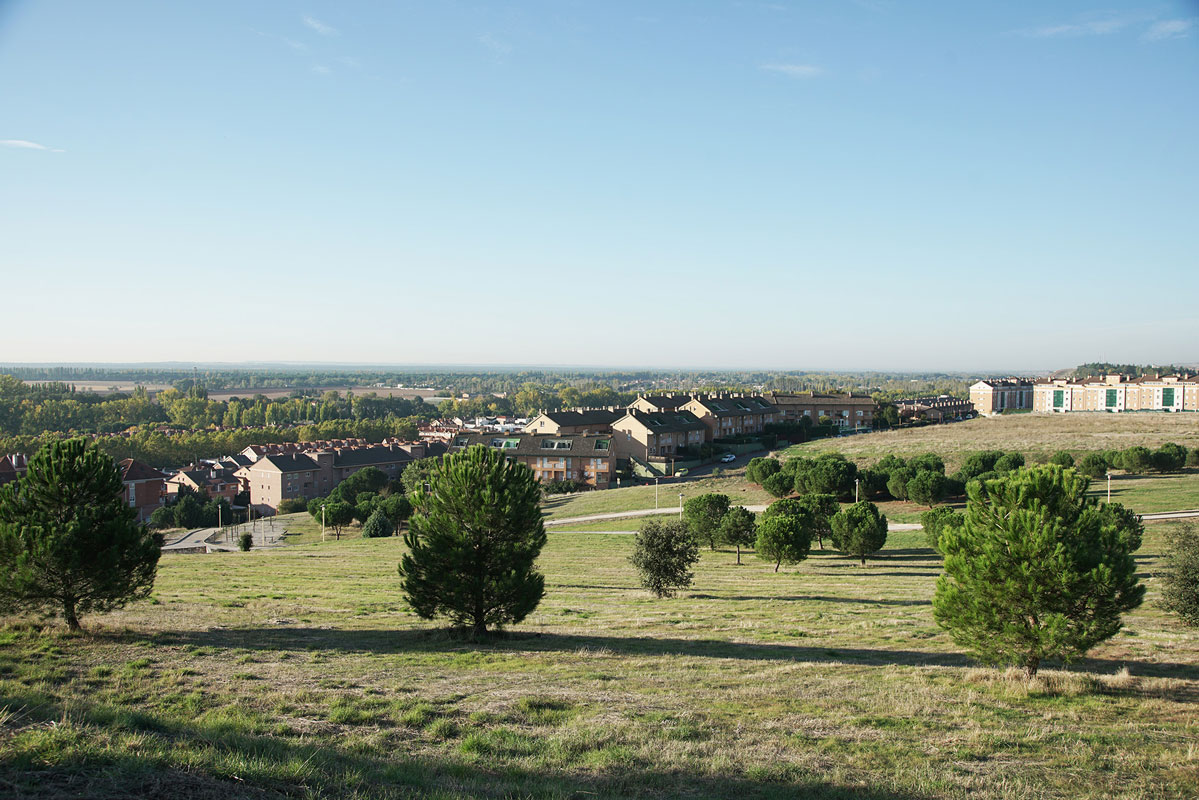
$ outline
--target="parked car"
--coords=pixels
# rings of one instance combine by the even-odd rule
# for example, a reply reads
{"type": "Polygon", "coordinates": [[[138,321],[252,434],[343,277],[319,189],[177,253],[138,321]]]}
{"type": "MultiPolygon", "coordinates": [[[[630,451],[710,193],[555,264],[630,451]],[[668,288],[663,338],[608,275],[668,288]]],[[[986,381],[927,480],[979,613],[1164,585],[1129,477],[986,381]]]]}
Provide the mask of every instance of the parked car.
{"type": "Polygon", "coordinates": [[[735,461],[737,457],[735,453],[727,453],[721,457],[720,461],[723,463],[729,463],[735,461]]]}

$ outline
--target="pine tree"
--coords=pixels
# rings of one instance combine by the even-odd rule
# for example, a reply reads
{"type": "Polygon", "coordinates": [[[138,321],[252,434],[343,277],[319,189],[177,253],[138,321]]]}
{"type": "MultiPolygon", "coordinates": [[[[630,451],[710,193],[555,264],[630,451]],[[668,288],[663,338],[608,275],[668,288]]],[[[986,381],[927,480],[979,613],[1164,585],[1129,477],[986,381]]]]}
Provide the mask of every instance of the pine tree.
{"type": "Polygon", "coordinates": [[[409,550],[399,567],[403,590],[414,611],[425,620],[446,615],[454,625],[469,625],[474,635],[483,635],[488,627],[520,622],[537,607],[544,593],[544,577],[534,569],[534,563],[546,541],[540,506],[541,488],[533,472],[525,465],[508,461],[500,451],[475,445],[461,452],[444,456],[428,474],[429,490],[419,489],[413,494],[414,511],[405,540],[409,550]]]}
{"type": "Polygon", "coordinates": [[[1023,469],[1000,478],[970,483],[965,519],[961,527],[943,527],[939,541],[945,556],[945,573],[939,578],[934,599],[934,617],[958,643],[989,664],[1020,664],[1032,678],[1042,660],[1049,658],[1073,659],[1120,630],[1122,613],[1140,605],[1145,591],[1136,576],[1132,553],[1141,535],[1128,529],[1131,517],[1116,507],[1104,508],[1086,495],[1089,480],[1074,470],[1048,465],[1023,469]]]}
{"type": "Polygon", "coordinates": [[[1186,523],[1169,534],[1169,545],[1163,578],[1162,601],[1163,607],[1178,614],[1184,623],[1193,627],[1199,627],[1199,530],[1192,524],[1186,523]]]}
{"type": "Polygon", "coordinates": [[[684,517],[690,530],[699,542],[708,544],[711,550],[714,550],[719,538],[720,525],[730,506],[730,500],[726,494],[709,493],[696,496],[686,501],[684,508],[684,517]]]}
{"type": "Polygon", "coordinates": [[[136,512],[123,501],[123,484],[114,460],[83,438],[49,443],[30,459],[26,476],[0,490],[0,607],[0,611],[47,610],[59,612],[72,632],[80,629],[79,616],[86,613],[104,613],[150,594],[161,549],[161,540],[136,521],[136,512]]]}
{"type": "Polygon", "coordinates": [[[742,506],[735,506],[728,510],[721,522],[719,533],[719,537],[722,543],[735,546],[737,555],[737,564],[741,564],[741,547],[753,547],[756,539],[755,514],[742,506]]]}
{"type": "Polygon", "coordinates": [[[790,499],[783,499],[771,504],[761,516],[758,525],[755,552],[762,559],[775,562],[775,573],[783,563],[794,564],[805,559],[809,555],[811,542],[816,525],[813,513],[808,507],[790,499]]]}
{"type": "Polygon", "coordinates": [[[886,544],[888,525],[886,517],[880,513],[876,505],[867,501],[861,501],[847,507],[833,516],[831,523],[833,544],[835,548],[845,554],[859,558],[863,567],[867,556],[879,551],[886,544]]]}

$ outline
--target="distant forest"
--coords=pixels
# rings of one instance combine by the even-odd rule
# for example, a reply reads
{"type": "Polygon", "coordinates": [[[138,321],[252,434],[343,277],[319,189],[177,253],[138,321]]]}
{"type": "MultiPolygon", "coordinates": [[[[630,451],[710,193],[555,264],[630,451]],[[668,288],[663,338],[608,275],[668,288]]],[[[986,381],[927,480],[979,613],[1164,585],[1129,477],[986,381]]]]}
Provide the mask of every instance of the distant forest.
{"type": "Polygon", "coordinates": [[[1080,365],[1074,369],[1072,377],[1076,380],[1108,374],[1120,374],[1138,377],[1145,375],[1164,375],[1182,373],[1194,373],[1196,369],[1182,366],[1170,365],[1149,365],[1117,364],[1101,362],[1080,365]]]}

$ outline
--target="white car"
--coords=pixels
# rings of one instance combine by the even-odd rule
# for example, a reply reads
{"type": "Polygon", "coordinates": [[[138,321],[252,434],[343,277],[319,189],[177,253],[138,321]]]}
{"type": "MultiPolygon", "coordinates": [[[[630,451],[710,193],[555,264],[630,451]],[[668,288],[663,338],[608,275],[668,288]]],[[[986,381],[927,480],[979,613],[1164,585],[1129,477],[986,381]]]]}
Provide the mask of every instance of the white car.
{"type": "Polygon", "coordinates": [[[723,463],[729,463],[735,461],[737,457],[735,453],[727,453],[721,457],[720,461],[723,463]]]}

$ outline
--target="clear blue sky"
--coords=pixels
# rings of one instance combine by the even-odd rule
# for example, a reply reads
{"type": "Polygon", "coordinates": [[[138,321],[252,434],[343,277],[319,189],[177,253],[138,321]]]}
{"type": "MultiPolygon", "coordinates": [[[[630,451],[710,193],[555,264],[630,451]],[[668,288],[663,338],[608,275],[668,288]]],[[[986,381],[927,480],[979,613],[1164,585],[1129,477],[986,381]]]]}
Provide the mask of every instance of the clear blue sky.
{"type": "Polygon", "coordinates": [[[988,370],[1064,367],[1086,360],[1199,362],[1199,3],[947,2],[639,2],[547,0],[540,2],[73,2],[0,0],[0,359],[7,361],[246,360],[988,370]]]}

